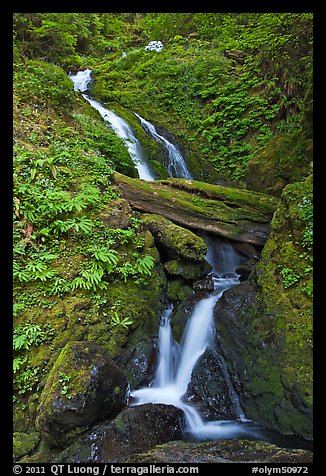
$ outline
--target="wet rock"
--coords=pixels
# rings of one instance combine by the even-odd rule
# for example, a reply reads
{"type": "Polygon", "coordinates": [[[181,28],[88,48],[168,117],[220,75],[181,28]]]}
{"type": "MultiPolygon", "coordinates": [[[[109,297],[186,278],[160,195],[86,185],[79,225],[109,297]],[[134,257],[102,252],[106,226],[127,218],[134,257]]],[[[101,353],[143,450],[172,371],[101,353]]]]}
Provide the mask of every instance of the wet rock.
{"type": "Polygon", "coordinates": [[[48,376],[46,384],[43,390],[37,410],[36,427],[50,444],[58,446],[71,442],[77,435],[102,418],[116,415],[125,405],[125,400],[128,383],[123,373],[102,348],[91,342],[79,342],[71,341],[63,349],[48,376]]]}
{"type": "Polygon", "coordinates": [[[260,254],[255,247],[247,243],[236,243],[233,245],[235,250],[242,256],[248,259],[253,259],[258,260],[260,256],[260,254]]]}
{"type": "Polygon", "coordinates": [[[225,273],[221,276],[224,278],[229,278],[236,279],[237,277],[236,273],[230,272],[229,273],[225,273]]]}
{"type": "Polygon", "coordinates": [[[173,279],[168,281],[168,300],[174,302],[180,302],[190,297],[193,293],[193,289],[186,285],[185,284],[184,280],[180,278],[176,278],[178,279],[173,279]]]}
{"type": "Polygon", "coordinates": [[[201,280],[197,281],[193,284],[193,288],[195,292],[199,292],[212,293],[214,290],[214,282],[211,277],[208,277],[208,278],[201,280]]]}
{"type": "Polygon", "coordinates": [[[239,281],[242,282],[248,279],[253,270],[254,270],[257,263],[255,259],[251,259],[247,261],[240,266],[236,268],[236,273],[240,274],[239,281]]]}
{"type": "Polygon", "coordinates": [[[115,360],[120,367],[123,368],[131,387],[135,388],[148,385],[154,379],[156,356],[157,352],[156,343],[157,338],[144,337],[133,347],[129,351],[126,351],[119,356],[115,360]]]}
{"type": "Polygon", "coordinates": [[[182,259],[173,260],[166,262],[164,266],[167,272],[171,276],[180,276],[187,280],[193,280],[201,278],[205,276],[212,270],[212,266],[205,260],[199,263],[195,263],[187,261],[182,259]]]}
{"type": "Polygon", "coordinates": [[[238,410],[234,402],[233,390],[230,385],[230,380],[227,374],[227,369],[223,360],[215,350],[206,350],[198,360],[193,370],[190,383],[189,383],[185,399],[186,403],[193,404],[199,410],[202,416],[209,420],[222,419],[236,419],[238,416],[238,410]]]}
{"type": "Polygon", "coordinates": [[[78,442],[63,452],[56,460],[60,462],[81,463],[120,462],[129,455],[146,451],[158,444],[173,440],[181,439],[184,425],[184,416],[182,410],[170,405],[163,405],[146,404],[137,406],[126,408],[112,421],[98,425],[78,442]]]}
{"type": "Polygon", "coordinates": [[[159,445],[145,453],[133,455],[123,460],[123,463],[229,463],[291,463],[304,464],[313,462],[313,453],[309,450],[281,448],[273,444],[259,441],[235,440],[228,440],[197,443],[191,443],[180,441],[175,441],[159,445]]]}

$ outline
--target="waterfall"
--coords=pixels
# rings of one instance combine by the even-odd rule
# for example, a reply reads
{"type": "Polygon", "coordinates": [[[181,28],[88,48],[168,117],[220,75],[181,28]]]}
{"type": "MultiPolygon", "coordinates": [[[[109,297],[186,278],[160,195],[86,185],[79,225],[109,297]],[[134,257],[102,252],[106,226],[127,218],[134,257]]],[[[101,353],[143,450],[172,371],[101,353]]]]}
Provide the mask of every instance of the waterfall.
{"type": "Polygon", "coordinates": [[[171,143],[163,136],[158,133],[154,125],[147,121],[138,114],[134,113],[139,120],[145,130],[158,142],[164,145],[168,153],[168,161],[167,170],[169,177],[182,178],[193,179],[190,173],[183,157],[181,153],[176,146],[171,143]]]}
{"type": "Polygon", "coordinates": [[[91,75],[93,70],[87,68],[86,70],[77,72],[76,74],[69,73],[69,78],[73,81],[75,90],[81,91],[84,98],[86,100],[98,111],[105,121],[109,123],[111,127],[118,136],[124,140],[131,158],[133,161],[138,172],[140,178],[146,180],[155,180],[154,176],[150,170],[143,157],[140,145],[131,128],[126,121],[112,111],[106,108],[100,103],[87,94],[86,94],[90,83],[92,79],[91,75]]]}
{"type": "MultiPolygon", "coordinates": [[[[220,298],[225,290],[239,284],[238,276],[235,272],[235,267],[241,263],[241,258],[236,254],[231,245],[219,241],[215,242],[211,238],[206,238],[208,249],[206,258],[213,267],[212,275],[214,282],[214,290],[210,296],[199,301],[195,306],[189,318],[184,331],[180,348],[173,339],[170,323],[170,318],[173,310],[170,304],[162,316],[158,339],[159,358],[156,374],[151,386],[132,391],[133,405],[137,405],[145,403],[161,403],[175,405],[184,411],[186,423],[185,432],[195,438],[200,440],[226,438],[233,438],[238,435],[250,435],[254,430],[246,424],[245,416],[240,406],[239,400],[233,388],[230,393],[235,402],[234,406],[238,413],[237,420],[228,420],[204,421],[198,410],[184,401],[184,396],[191,379],[192,372],[198,359],[209,345],[213,344],[214,334],[214,308],[216,303],[220,298]],[[222,277],[226,273],[230,273],[234,277],[222,277]]],[[[232,387],[231,380],[229,376],[225,381],[232,387]]],[[[227,373],[225,362],[223,373],[227,373]]]]}

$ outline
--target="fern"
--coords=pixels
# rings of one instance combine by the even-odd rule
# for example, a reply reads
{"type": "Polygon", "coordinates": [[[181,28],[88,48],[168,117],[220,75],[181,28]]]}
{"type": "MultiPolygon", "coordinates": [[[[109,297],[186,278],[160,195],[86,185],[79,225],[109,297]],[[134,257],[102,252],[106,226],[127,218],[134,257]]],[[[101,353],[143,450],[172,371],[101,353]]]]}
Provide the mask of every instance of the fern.
{"type": "Polygon", "coordinates": [[[52,278],[56,273],[56,271],[52,270],[47,270],[45,269],[41,271],[36,271],[31,275],[31,279],[36,280],[40,280],[43,282],[47,280],[52,278]]]}
{"type": "Polygon", "coordinates": [[[86,270],[81,273],[83,278],[86,280],[87,285],[87,289],[93,288],[94,292],[101,281],[104,273],[103,269],[99,267],[97,269],[94,267],[89,271],[86,270]]]}
{"type": "Polygon", "coordinates": [[[76,218],[68,219],[67,222],[68,226],[69,224],[69,229],[75,229],[76,233],[77,232],[81,231],[85,233],[89,233],[94,225],[93,221],[84,217],[79,217],[81,218],[76,218]]]}
{"type": "Polygon", "coordinates": [[[79,288],[82,289],[89,289],[86,280],[81,277],[77,276],[72,282],[71,284],[71,288],[73,291],[79,288]]]}
{"type": "Polygon", "coordinates": [[[136,273],[137,272],[133,265],[128,261],[121,266],[117,268],[116,269],[116,270],[122,277],[125,283],[126,283],[128,276],[134,276],[136,273]]]}
{"type": "Polygon", "coordinates": [[[151,275],[151,271],[153,267],[155,262],[153,258],[151,256],[147,255],[142,258],[140,258],[136,261],[135,266],[138,272],[142,274],[151,275]]]}
{"type": "Polygon", "coordinates": [[[110,248],[95,246],[91,246],[87,249],[91,256],[93,257],[98,261],[102,263],[108,263],[114,266],[118,263],[118,254],[116,250],[108,249],[110,248]]]}
{"type": "Polygon", "coordinates": [[[27,264],[25,269],[28,271],[33,272],[41,272],[45,270],[46,269],[46,265],[44,263],[40,262],[34,262],[32,261],[27,264]]]}
{"type": "Polygon", "coordinates": [[[57,277],[54,281],[54,282],[50,290],[50,294],[59,296],[60,298],[64,293],[69,291],[69,286],[67,282],[64,278],[57,277]]]}
{"type": "Polygon", "coordinates": [[[18,279],[19,281],[24,283],[29,281],[30,279],[30,273],[27,271],[21,269],[20,265],[16,262],[14,262],[13,265],[13,277],[14,279],[18,279]]]}

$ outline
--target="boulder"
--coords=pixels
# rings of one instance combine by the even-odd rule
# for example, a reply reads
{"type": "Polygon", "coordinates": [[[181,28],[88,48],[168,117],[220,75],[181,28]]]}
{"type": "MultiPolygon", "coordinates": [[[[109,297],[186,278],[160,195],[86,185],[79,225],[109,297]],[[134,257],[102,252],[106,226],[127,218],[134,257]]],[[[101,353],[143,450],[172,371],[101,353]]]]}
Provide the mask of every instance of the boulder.
{"type": "Polygon", "coordinates": [[[151,231],[158,245],[164,248],[168,256],[172,258],[183,258],[186,260],[192,260],[196,262],[203,261],[207,252],[207,248],[203,239],[192,232],[175,224],[166,218],[162,216],[154,214],[143,214],[141,222],[151,231]]]}
{"type": "Polygon", "coordinates": [[[235,250],[242,256],[245,258],[258,260],[260,256],[260,252],[253,246],[247,243],[236,243],[233,245],[235,250]]]}
{"type": "Polygon", "coordinates": [[[51,445],[60,446],[69,443],[80,432],[84,431],[91,425],[103,418],[116,415],[125,405],[128,383],[126,378],[122,372],[103,349],[94,343],[70,341],[63,349],[49,374],[37,408],[36,427],[51,445]]]}
{"type": "Polygon", "coordinates": [[[83,437],[76,443],[66,450],[59,456],[57,461],[61,463],[109,463],[120,462],[129,455],[146,451],[158,444],[173,440],[181,439],[184,425],[184,416],[182,410],[171,405],[155,404],[145,404],[140,406],[129,407],[124,410],[111,422],[105,422],[95,427],[87,435],[83,437]]]}
{"type": "Polygon", "coordinates": [[[128,228],[131,223],[130,219],[132,216],[132,210],[128,202],[121,198],[116,198],[118,199],[111,200],[109,204],[102,210],[100,214],[100,218],[108,228],[115,229],[119,228],[124,229],[128,228]]]}
{"type": "Polygon", "coordinates": [[[241,282],[247,280],[255,268],[257,264],[257,262],[255,259],[251,259],[247,261],[240,266],[236,268],[236,274],[237,272],[240,276],[239,281],[241,282]]]}
{"type": "Polygon", "coordinates": [[[159,445],[145,453],[132,455],[125,459],[122,463],[226,463],[294,463],[301,465],[313,462],[313,454],[310,450],[282,448],[270,443],[258,441],[252,441],[235,439],[233,440],[204,442],[200,443],[192,443],[181,441],[174,441],[159,445]]]}
{"type": "Polygon", "coordinates": [[[176,260],[172,260],[165,263],[164,266],[165,269],[170,276],[180,276],[187,280],[193,281],[194,280],[199,279],[205,276],[212,270],[212,266],[205,260],[199,263],[192,263],[183,259],[176,260]]]}
{"type": "Polygon", "coordinates": [[[200,412],[202,416],[208,420],[227,419],[235,419],[239,417],[239,409],[236,403],[235,398],[234,391],[231,387],[230,378],[225,363],[215,350],[208,349],[199,358],[193,370],[185,398],[186,403],[195,405],[200,412]]]}

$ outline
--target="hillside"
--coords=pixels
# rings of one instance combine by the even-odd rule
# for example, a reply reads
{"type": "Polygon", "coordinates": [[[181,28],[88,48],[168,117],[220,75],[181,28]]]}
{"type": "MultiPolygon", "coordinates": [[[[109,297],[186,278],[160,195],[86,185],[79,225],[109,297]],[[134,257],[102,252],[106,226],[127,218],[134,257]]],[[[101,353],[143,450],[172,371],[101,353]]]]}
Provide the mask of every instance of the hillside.
{"type": "MultiPolygon", "coordinates": [[[[239,419],[239,407],[254,424],[300,440],[301,449],[312,440],[312,255],[313,251],[312,116],[312,13],[251,14],[203,13],[15,13],[14,18],[14,151],[13,226],[14,330],[14,460],[24,462],[65,462],[84,457],[116,458],[139,461],[155,445],[182,438],[185,423],[179,407],[167,411],[162,404],[145,403],[144,408],[128,404],[128,391],[154,383],[158,367],[160,320],[172,305],[171,323],[173,335],[180,345],[187,320],[202,301],[209,298],[220,280],[237,280],[233,288],[223,287],[223,294],[209,311],[217,333],[194,367],[185,401],[195,403],[209,420],[239,419]],[[93,78],[87,93],[129,123],[157,180],[141,180],[126,144],[74,86],[68,74],[90,68],[93,78]],[[194,179],[169,177],[166,148],[148,133],[134,112],[155,126],[159,134],[177,146],[194,179]],[[223,263],[234,257],[234,268],[218,275],[210,248],[212,243],[222,251],[215,253],[223,263]],[[148,439],[137,440],[138,425],[148,429],[148,439]],[[145,47],[153,40],[163,42],[158,52],[145,47]],[[98,446],[92,454],[92,434],[98,446]]],[[[274,448],[266,460],[263,446],[256,442],[250,450],[261,461],[274,461],[274,448]]],[[[284,462],[293,456],[284,452],[284,462]]]]}

